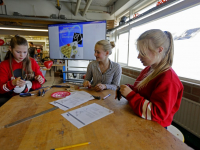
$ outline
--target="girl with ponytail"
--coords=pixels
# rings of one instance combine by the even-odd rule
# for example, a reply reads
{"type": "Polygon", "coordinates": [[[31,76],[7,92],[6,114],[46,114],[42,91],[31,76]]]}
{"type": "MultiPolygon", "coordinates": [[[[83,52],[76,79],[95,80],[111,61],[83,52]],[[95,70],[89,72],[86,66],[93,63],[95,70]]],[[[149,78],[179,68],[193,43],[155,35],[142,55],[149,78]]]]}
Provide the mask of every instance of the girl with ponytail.
{"type": "Polygon", "coordinates": [[[93,87],[95,91],[100,91],[108,89],[115,90],[116,90],[118,85],[119,85],[121,77],[121,68],[119,64],[110,60],[108,56],[112,54],[112,50],[115,46],[115,44],[114,42],[110,42],[106,40],[99,40],[95,45],[94,55],[96,58],[96,60],[91,62],[88,66],[87,69],[86,77],[83,83],[83,86],[86,87],[93,87]]]}
{"type": "Polygon", "coordinates": [[[158,29],[154,29],[144,32],[137,40],[138,58],[142,62],[144,66],[148,66],[144,70],[143,69],[133,85],[121,85],[120,90],[121,94],[128,100],[130,105],[136,114],[140,116],[145,119],[155,121],[161,125],[166,128],[171,124],[174,115],[179,109],[183,92],[183,86],[179,79],[177,75],[172,68],[174,49],[173,38],[170,32],[166,31],[162,31],[158,29]]]}

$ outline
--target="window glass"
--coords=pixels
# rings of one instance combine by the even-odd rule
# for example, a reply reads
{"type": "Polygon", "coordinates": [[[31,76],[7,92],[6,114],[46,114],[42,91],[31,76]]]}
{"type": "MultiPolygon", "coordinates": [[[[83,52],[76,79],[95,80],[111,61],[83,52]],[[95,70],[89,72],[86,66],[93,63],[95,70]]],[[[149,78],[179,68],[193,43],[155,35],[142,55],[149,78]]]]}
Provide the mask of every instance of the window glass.
{"type": "Polygon", "coordinates": [[[180,12],[169,16],[138,27],[132,28],[130,31],[129,60],[128,65],[131,66],[139,68],[144,68],[141,64],[139,60],[137,58],[138,53],[137,52],[135,43],[140,34],[141,34],[145,31],[151,29],[160,29],[164,31],[170,31],[172,34],[174,38],[174,57],[173,68],[178,75],[179,76],[192,79],[199,80],[200,80],[200,58],[199,60],[200,54],[200,21],[199,17],[200,11],[200,5],[188,9],[180,12]]]}
{"type": "Polygon", "coordinates": [[[126,33],[120,34],[119,36],[119,40],[118,45],[119,43],[118,56],[118,62],[121,63],[127,64],[127,60],[128,50],[128,32],[126,33]]]}

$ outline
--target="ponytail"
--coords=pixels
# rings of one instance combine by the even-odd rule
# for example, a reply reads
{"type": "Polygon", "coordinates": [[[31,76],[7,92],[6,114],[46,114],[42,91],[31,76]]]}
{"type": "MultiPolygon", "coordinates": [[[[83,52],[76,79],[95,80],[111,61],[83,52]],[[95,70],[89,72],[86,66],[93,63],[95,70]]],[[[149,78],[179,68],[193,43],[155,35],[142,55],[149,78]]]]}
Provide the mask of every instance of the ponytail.
{"type": "Polygon", "coordinates": [[[155,49],[161,47],[162,45],[164,52],[163,57],[159,64],[153,69],[150,70],[143,80],[138,83],[137,88],[140,89],[144,87],[153,79],[162,73],[166,71],[171,67],[173,62],[174,48],[173,38],[170,32],[167,31],[163,32],[161,30],[157,29],[153,29],[145,32],[139,37],[137,41],[137,45],[138,49],[142,56],[146,56],[145,55],[144,49],[148,48],[151,51],[155,52],[155,49]]]}

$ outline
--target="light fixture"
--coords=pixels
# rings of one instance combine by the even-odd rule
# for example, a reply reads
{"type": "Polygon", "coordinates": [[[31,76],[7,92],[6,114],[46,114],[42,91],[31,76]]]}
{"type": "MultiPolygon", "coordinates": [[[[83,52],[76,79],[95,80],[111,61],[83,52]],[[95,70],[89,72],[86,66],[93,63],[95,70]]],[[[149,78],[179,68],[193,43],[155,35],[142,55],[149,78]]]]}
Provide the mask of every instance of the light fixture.
{"type": "Polygon", "coordinates": [[[28,31],[35,31],[44,32],[48,32],[48,29],[32,29],[18,28],[10,28],[0,27],[0,29],[5,30],[15,30],[28,31]]]}

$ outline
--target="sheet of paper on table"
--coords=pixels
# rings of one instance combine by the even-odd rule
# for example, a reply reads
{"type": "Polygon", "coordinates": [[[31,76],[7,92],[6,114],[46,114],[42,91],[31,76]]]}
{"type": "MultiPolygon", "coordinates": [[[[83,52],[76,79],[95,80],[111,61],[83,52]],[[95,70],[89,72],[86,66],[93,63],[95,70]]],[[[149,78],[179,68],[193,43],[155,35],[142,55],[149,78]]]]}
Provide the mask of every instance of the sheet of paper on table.
{"type": "Polygon", "coordinates": [[[88,93],[84,91],[78,91],[76,92],[71,92],[71,95],[68,96],[64,98],[51,102],[49,103],[51,104],[58,107],[63,110],[65,111],[71,108],[75,107],[84,103],[90,100],[94,99],[94,97],[88,93]]]}
{"type": "Polygon", "coordinates": [[[84,126],[89,124],[106,116],[112,113],[113,113],[113,111],[99,105],[95,103],[88,105],[66,113],[63,113],[62,116],[72,123],[72,124],[78,128],[84,127],[84,126]]]}

